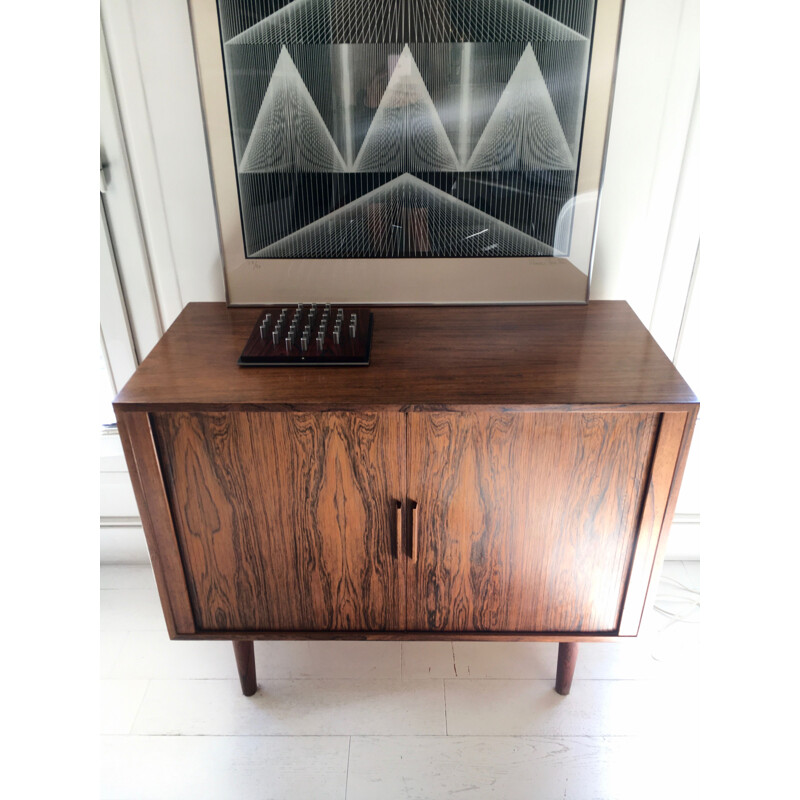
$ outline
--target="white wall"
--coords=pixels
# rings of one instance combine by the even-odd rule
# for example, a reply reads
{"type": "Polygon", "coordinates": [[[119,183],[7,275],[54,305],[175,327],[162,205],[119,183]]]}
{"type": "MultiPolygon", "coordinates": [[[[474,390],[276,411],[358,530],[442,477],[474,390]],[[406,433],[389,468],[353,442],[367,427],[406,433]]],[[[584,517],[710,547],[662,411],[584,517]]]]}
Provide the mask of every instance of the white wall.
{"type": "Polygon", "coordinates": [[[164,327],[168,327],[187,302],[225,300],[222,267],[187,3],[183,0],[101,0],[101,14],[129,156],[164,327]]]}
{"type": "Polygon", "coordinates": [[[613,108],[601,205],[595,262],[592,275],[591,298],[596,299],[626,299],[647,326],[651,322],[691,118],[699,75],[699,0],[626,0],[613,108]]]}
{"type": "MultiPolygon", "coordinates": [[[[626,5],[591,290],[592,299],[626,299],[673,360],[689,304],[698,226],[696,207],[696,164],[690,147],[699,72],[699,0],[627,0],[626,5]]],[[[223,276],[186,0],[101,0],[102,18],[161,315],[166,328],[187,301],[225,299],[223,276]]],[[[676,557],[689,557],[700,549],[696,523],[688,539],[684,536],[676,557]]],[[[687,518],[696,519],[698,508],[688,508],[684,496],[699,504],[698,492],[686,487],[679,511],[687,518]]],[[[689,360],[696,341],[691,336],[682,340],[681,359],[689,360]]]]}

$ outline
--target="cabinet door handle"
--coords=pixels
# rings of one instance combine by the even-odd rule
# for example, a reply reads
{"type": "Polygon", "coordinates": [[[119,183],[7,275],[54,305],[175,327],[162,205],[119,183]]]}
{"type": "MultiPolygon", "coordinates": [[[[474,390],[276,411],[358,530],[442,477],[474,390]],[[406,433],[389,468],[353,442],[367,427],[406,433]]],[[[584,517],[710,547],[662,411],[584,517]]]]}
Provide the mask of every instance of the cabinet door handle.
{"type": "Polygon", "coordinates": [[[395,558],[399,559],[402,552],[403,531],[402,518],[402,505],[401,501],[396,501],[396,517],[395,540],[395,558]]]}
{"type": "Polygon", "coordinates": [[[418,543],[418,515],[417,510],[418,504],[414,501],[410,501],[411,525],[411,544],[410,557],[413,563],[417,560],[418,543]]]}

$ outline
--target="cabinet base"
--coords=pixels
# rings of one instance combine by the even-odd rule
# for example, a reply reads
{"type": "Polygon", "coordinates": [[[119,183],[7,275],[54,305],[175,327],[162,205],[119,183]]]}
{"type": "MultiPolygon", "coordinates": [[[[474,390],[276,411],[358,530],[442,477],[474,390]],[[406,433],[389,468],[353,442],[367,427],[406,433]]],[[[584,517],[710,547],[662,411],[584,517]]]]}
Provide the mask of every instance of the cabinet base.
{"type": "MultiPolygon", "coordinates": [[[[251,696],[257,691],[256,671],[254,653],[254,642],[250,640],[235,640],[232,642],[242,691],[245,696],[251,696]]],[[[570,691],[578,652],[578,644],[573,642],[559,642],[556,684],[555,688],[556,692],[562,695],[568,695],[570,691]]]]}

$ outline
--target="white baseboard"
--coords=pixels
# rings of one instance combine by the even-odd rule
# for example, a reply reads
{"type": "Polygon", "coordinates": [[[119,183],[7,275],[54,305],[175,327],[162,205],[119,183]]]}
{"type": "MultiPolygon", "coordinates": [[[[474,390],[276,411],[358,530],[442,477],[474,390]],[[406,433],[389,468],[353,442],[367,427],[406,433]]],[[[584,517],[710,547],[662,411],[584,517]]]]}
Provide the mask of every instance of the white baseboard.
{"type": "Polygon", "coordinates": [[[675,514],[666,547],[665,560],[687,560],[700,561],[700,514],[675,514]]]}
{"type": "Polygon", "coordinates": [[[139,517],[110,518],[101,518],[100,533],[100,564],[149,564],[150,560],[146,542],[139,517]]]}
{"type": "Polygon", "coordinates": [[[100,516],[109,518],[138,516],[138,510],[128,471],[119,472],[101,472],[99,484],[100,516]]]}
{"type": "Polygon", "coordinates": [[[139,516],[100,516],[100,528],[142,528],[141,520],[139,516]]]}
{"type": "Polygon", "coordinates": [[[118,433],[112,430],[104,432],[100,437],[99,513],[102,519],[137,518],[139,514],[121,443],[118,433]]]}

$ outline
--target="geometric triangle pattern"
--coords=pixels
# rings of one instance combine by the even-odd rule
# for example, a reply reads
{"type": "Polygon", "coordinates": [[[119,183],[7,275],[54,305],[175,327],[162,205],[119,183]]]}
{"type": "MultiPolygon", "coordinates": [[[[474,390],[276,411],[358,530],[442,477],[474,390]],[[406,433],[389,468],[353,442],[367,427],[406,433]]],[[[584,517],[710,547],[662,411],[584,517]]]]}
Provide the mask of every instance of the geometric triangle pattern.
{"type": "Polygon", "coordinates": [[[443,4],[402,0],[382,0],[378,3],[367,0],[294,0],[286,5],[227,40],[225,44],[273,44],[296,43],[311,44],[397,42],[518,42],[585,41],[586,37],[574,29],[522,0],[449,0],[443,10],[443,4]]]}
{"type": "Polygon", "coordinates": [[[218,0],[223,53],[238,168],[242,220],[248,258],[449,257],[552,256],[557,219],[575,194],[595,0],[329,0],[218,0]]]}
{"type": "Polygon", "coordinates": [[[369,255],[376,257],[388,257],[400,255],[444,255],[452,257],[521,256],[553,255],[553,250],[550,246],[412,175],[403,174],[312,223],[253,254],[255,258],[309,258],[369,255]]]}
{"type": "Polygon", "coordinates": [[[459,163],[451,143],[409,48],[405,45],[390,78],[354,164],[354,171],[416,172],[427,171],[458,171],[459,163]]]}
{"type": "Polygon", "coordinates": [[[321,172],[342,171],[346,169],[344,161],[324,121],[286,48],[282,47],[240,164],[240,172],[267,172],[312,171],[321,172]]]}
{"type": "Polygon", "coordinates": [[[453,28],[464,35],[459,41],[481,42],[528,41],[544,42],[557,41],[585,41],[586,37],[570,27],[531,5],[523,0],[457,0],[450,7],[453,28]]]}
{"type": "Polygon", "coordinates": [[[566,140],[536,57],[529,42],[526,47],[466,166],[469,171],[560,169],[575,169],[575,160],[566,140]]]}

